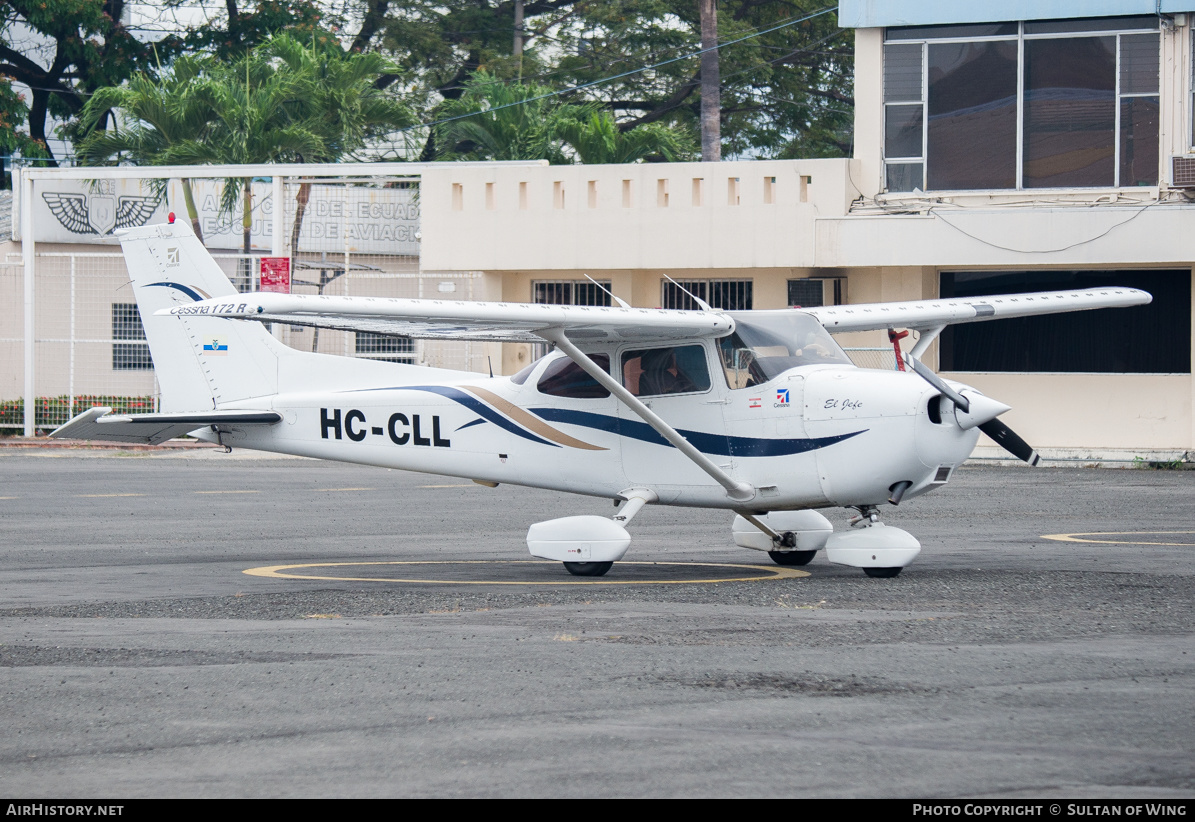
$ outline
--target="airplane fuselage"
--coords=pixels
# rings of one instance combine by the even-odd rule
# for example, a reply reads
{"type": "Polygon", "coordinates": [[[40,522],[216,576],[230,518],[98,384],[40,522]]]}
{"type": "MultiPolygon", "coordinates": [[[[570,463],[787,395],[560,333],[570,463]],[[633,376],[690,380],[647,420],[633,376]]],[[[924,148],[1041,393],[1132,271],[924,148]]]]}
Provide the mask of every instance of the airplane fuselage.
{"type": "MultiPolygon", "coordinates": [[[[791,369],[764,384],[731,389],[718,370],[706,389],[644,398],[648,406],[733,477],[754,486],[757,495],[746,503],[728,498],[726,491],[614,397],[565,397],[542,394],[536,381],[559,355],[547,358],[520,383],[508,377],[482,378],[475,374],[375,363],[365,384],[358,374],[352,388],[306,393],[283,393],[223,407],[263,408],[263,400],[284,419],[276,425],[199,433],[200,437],[231,446],[612,498],[631,488],[650,488],[663,505],[776,510],[884,503],[895,483],[912,482],[906,499],[943,484],[973,449],[978,435],[932,413],[938,393],[914,374],[817,364],[791,369]]],[[[704,352],[716,368],[715,351],[708,345],[704,352]]]]}

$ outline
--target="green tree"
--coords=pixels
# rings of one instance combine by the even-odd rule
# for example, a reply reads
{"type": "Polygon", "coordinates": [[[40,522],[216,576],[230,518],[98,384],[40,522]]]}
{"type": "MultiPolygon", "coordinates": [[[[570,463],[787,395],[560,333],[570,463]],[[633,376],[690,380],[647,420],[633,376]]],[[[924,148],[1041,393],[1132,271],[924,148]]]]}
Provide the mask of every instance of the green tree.
{"type": "MultiPolygon", "coordinates": [[[[0,4],[0,72],[29,87],[31,100],[26,117],[29,138],[45,146],[51,116],[64,122],[61,135],[74,143],[88,132],[79,132],[74,119],[82,112],[90,95],[100,88],[117,86],[140,72],[155,77],[161,65],[169,66],[176,55],[186,52],[210,54],[225,60],[238,57],[278,32],[289,31],[335,39],[319,27],[328,22],[317,0],[224,0],[215,6],[217,12],[203,24],[184,31],[171,31],[169,26],[143,27],[133,33],[122,21],[130,4],[123,0],[3,0],[0,4]],[[155,27],[163,33],[151,34],[155,27]]],[[[157,6],[165,12],[181,0],[169,0],[157,6]]],[[[154,4],[141,4],[139,12],[154,8],[154,4]]]]}
{"type": "MultiPolygon", "coordinates": [[[[595,103],[613,115],[622,133],[656,122],[681,126],[696,134],[700,111],[700,22],[698,0],[526,0],[522,58],[515,58],[514,2],[480,3],[472,0],[408,0],[402,4],[372,0],[364,4],[364,20],[357,46],[377,46],[394,57],[402,71],[382,81],[404,82],[428,109],[439,99],[458,100],[467,95],[471,80],[485,72],[509,83],[548,85],[558,90],[598,82],[567,95],[565,101],[576,105],[595,103]]],[[[717,11],[720,65],[721,126],[723,153],[732,156],[845,156],[851,151],[853,59],[852,33],[838,28],[834,13],[821,13],[829,4],[812,0],[719,0],[717,11]]],[[[434,160],[444,144],[432,134],[422,157],[434,160]]]]}
{"type": "MultiPolygon", "coordinates": [[[[304,115],[304,101],[315,93],[309,76],[278,70],[268,49],[256,49],[230,64],[213,63],[212,75],[200,79],[198,93],[206,96],[212,115],[208,126],[202,133],[178,143],[171,154],[184,164],[226,164],[247,165],[293,161],[302,156],[317,156],[327,150],[319,126],[304,115]]],[[[239,201],[242,210],[243,250],[247,256],[251,251],[252,201],[252,177],[227,179],[221,192],[220,211],[232,215],[239,201]]],[[[247,259],[243,268],[243,287],[249,282],[249,267],[247,259]]]]}
{"type": "Polygon", "coordinates": [[[670,162],[693,159],[695,149],[692,138],[680,129],[659,123],[648,124],[628,131],[621,131],[609,112],[594,111],[586,118],[567,121],[557,127],[556,135],[574,151],[577,160],[586,164],[612,164],[631,163],[654,156],[670,162]]]}
{"type": "MultiPolygon", "coordinates": [[[[376,85],[378,78],[397,69],[392,62],[376,52],[366,53],[346,51],[335,41],[321,43],[313,39],[308,46],[291,36],[283,35],[274,38],[263,47],[264,54],[278,60],[278,68],[302,78],[308,92],[295,108],[294,115],[320,137],[319,152],[311,154],[296,152],[298,162],[335,162],[352,156],[373,140],[415,123],[417,118],[405,103],[376,85]]],[[[300,183],[291,240],[292,255],[296,252],[312,183],[300,183]]]]}
{"type": "MultiPolygon", "coordinates": [[[[12,78],[0,75],[0,154],[11,156],[18,153],[24,157],[49,157],[45,144],[33,139],[19,127],[27,121],[29,109],[25,101],[25,95],[19,93],[12,87],[12,78]]],[[[4,188],[11,188],[11,175],[5,170],[3,184],[4,188]]],[[[0,167],[4,163],[0,159],[0,167]]]]}
{"type": "MultiPolygon", "coordinates": [[[[77,146],[77,157],[83,165],[117,164],[126,160],[138,165],[166,165],[183,164],[190,151],[188,143],[206,130],[215,115],[211,97],[203,81],[212,68],[212,60],[202,57],[183,55],[157,80],[145,74],[134,75],[125,85],[98,89],[88,102],[79,118],[80,131],[87,135],[77,146]],[[120,115],[106,131],[96,128],[114,110],[120,115]]],[[[181,180],[187,211],[197,237],[202,241],[202,230],[189,178],[181,180]]]]}
{"type": "Polygon", "coordinates": [[[593,112],[593,107],[569,105],[550,95],[553,91],[550,87],[513,82],[506,84],[487,72],[479,72],[467,83],[461,98],[446,101],[435,112],[439,124],[435,127],[436,155],[438,159],[500,160],[529,160],[546,159],[553,163],[569,162],[558,134],[567,123],[583,119],[593,112]]]}

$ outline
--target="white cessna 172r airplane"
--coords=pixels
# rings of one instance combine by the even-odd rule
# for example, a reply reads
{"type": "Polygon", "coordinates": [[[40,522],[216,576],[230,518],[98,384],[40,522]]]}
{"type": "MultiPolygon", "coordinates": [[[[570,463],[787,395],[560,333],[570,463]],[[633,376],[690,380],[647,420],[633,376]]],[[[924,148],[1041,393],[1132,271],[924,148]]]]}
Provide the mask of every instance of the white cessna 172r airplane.
{"type": "Polygon", "coordinates": [[[532,556],[561,561],[573,575],[602,576],[631,544],[627,526],[646,503],[734,510],[733,538],[739,546],[766,551],[780,565],[806,565],[823,548],[829,561],[862,568],[869,576],[894,577],[921,549],[912,535],[879,522],[877,506],[909,499],[945,485],[984,432],[1019,458],[1036,465],[1037,454],[997,418],[1009,407],[965,385],[940,379],[919,358],[946,324],[1149,303],[1150,294],[1127,288],[769,311],[666,310],[250,293],[238,293],[187,225],[179,223],[127,229],[120,239],[161,389],[161,413],[125,416],[92,407],[57,430],[51,436],[156,444],[185,433],[224,445],[460,477],[490,486],[509,483],[609,498],[622,505],[614,517],[570,516],[531,525],[526,539],[532,556]],[[271,322],[436,339],[553,343],[555,350],[510,378],[295,351],[277,341],[263,325],[271,322]],[[895,328],[920,330],[919,341],[904,358],[910,372],[856,368],[830,333],[895,328]],[[838,532],[816,508],[856,508],[851,528],[838,532]]]}

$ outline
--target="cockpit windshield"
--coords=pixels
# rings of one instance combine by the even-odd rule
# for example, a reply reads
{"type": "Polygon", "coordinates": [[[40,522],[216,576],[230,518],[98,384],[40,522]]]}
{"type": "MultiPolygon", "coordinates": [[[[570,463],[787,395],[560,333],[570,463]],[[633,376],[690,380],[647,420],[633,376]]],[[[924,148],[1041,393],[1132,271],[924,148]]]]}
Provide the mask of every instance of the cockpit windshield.
{"type": "Polygon", "coordinates": [[[818,321],[810,315],[791,311],[755,311],[751,312],[727,312],[736,322],[736,332],[718,340],[719,351],[728,384],[732,389],[745,388],[767,382],[785,371],[802,365],[825,364],[854,365],[850,359],[818,321]]]}

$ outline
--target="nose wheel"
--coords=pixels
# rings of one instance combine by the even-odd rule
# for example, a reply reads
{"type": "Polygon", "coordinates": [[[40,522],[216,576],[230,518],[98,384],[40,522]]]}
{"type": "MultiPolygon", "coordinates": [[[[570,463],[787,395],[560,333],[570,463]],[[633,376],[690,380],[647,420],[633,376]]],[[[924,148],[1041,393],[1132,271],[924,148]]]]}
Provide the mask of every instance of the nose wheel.
{"type": "Polygon", "coordinates": [[[569,573],[576,576],[589,577],[599,577],[605,575],[613,566],[614,562],[564,562],[563,564],[569,573]]]}
{"type": "Polygon", "coordinates": [[[808,551],[769,551],[768,553],[771,559],[777,564],[783,566],[802,566],[806,565],[813,560],[816,555],[816,550],[810,550],[808,551]]]}

